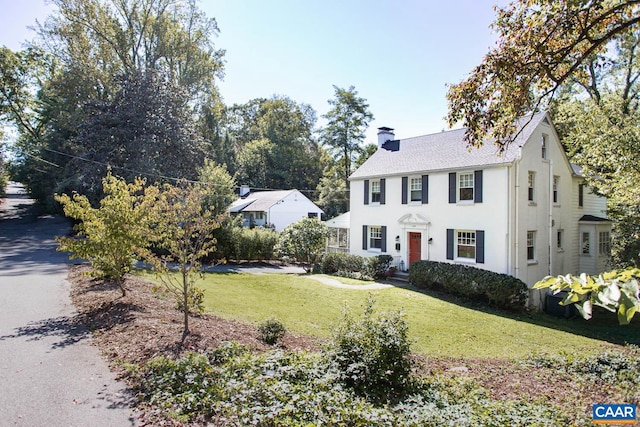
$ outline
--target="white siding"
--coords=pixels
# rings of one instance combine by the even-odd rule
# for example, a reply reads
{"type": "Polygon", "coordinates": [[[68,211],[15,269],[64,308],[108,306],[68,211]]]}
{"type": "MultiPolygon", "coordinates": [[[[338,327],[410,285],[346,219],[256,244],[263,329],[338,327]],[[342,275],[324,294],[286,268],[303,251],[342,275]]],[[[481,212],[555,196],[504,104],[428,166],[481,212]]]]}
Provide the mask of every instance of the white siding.
{"type": "Polygon", "coordinates": [[[274,225],[276,231],[280,231],[290,224],[298,221],[303,218],[307,217],[310,212],[315,213],[319,220],[322,210],[302,194],[296,191],[284,198],[282,202],[274,205],[270,209],[268,213],[268,222],[274,225]]]}

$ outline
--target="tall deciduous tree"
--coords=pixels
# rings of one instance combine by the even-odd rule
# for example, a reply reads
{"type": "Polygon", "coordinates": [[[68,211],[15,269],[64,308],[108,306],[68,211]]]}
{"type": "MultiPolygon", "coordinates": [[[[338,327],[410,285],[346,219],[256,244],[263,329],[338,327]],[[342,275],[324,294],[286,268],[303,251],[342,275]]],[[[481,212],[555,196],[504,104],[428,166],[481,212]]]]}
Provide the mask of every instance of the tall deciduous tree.
{"type": "Polygon", "coordinates": [[[587,82],[590,78],[590,60],[595,54],[605,52],[609,42],[613,39],[637,30],[640,20],[640,3],[636,0],[580,0],[558,1],[534,0],[517,0],[507,6],[497,8],[497,17],[493,26],[499,36],[497,46],[491,50],[465,81],[450,87],[448,93],[449,107],[448,120],[451,126],[459,122],[467,127],[465,139],[470,146],[481,146],[488,135],[494,137],[497,145],[503,147],[514,139],[516,119],[544,105],[570,77],[587,82]]]}
{"type": "Polygon", "coordinates": [[[352,163],[356,155],[362,151],[361,143],[365,140],[365,133],[370,121],[373,120],[373,115],[369,110],[369,106],[364,98],[359,97],[353,85],[348,89],[344,89],[334,86],[335,93],[333,98],[328,101],[332,108],[324,116],[329,122],[321,132],[323,144],[330,148],[335,160],[342,164],[342,175],[346,189],[350,189],[348,178],[352,172],[352,163]]]}
{"type": "Polygon", "coordinates": [[[580,165],[589,185],[602,195],[608,197],[608,214],[614,221],[614,240],[613,250],[615,265],[620,266],[640,266],[640,191],[637,185],[640,179],[640,104],[640,29],[615,40],[606,53],[592,57],[589,62],[589,78],[573,79],[564,86],[564,92],[551,106],[558,131],[574,162],[580,165]]]}
{"type": "Polygon", "coordinates": [[[309,105],[297,103],[286,97],[275,96],[270,99],[259,99],[250,101],[243,105],[236,105],[230,109],[230,132],[239,148],[237,159],[237,174],[239,183],[259,188],[280,189],[315,189],[322,175],[322,152],[313,136],[313,132],[316,120],[315,112],[309,105]]]}
{"type": "MultiPolygon", "coordinates": [[[[29,127],[40,132],[27,132],[28,126],[22,126],[20,151],[18,156],[20,169],[28,187],[37,190],[34,195],[41,200],[51,197],[52,193],[69,187],[75,179],[76,168],[66,166],[71,159],[81,157],[85,150],[76,139],[80,125],[89,121],[88,115],[95,111],[86,108],[87,104],[113,103],[116,96],[121,93],[121,79],[115,77],[138,75],[157,75],[159,81],[180,89],[185,94],[184,105],[196,112],[205,99],[216,96],[215,79],[222,76],[224,51],[214,48],[213,39],[218,31],[215,21],[206,17],[197,7],[195,0],[52,0],[57,9],[38,30],[39,38],[31,43],[45,53],[47,76],[26,89],[33,102],[33,107],[25,111],[33,112],[33,124],[29,127]]],[[[15,110],[20,111],[19,98],[15,98],[15,110]]]]}
{"type": "Polygon", "coordinates": [[[195,180],[197,176],[197,168],[201,166],[206,152],[203,140],[196,132],[186,105],[186,96],[181,88],[152,74],[135,74],[126,76],[119,91],[111,102],[97,102],[88,106],[89,111],[84,121],[80,124],[78,136],[69,141],[79,155],[67,164],[67,184],[64,189],[81,189],[83,194],[99,196],[96,187],[102,164],[112,165],[126,180],[132,180],[134,176],[145,176],[155,181],[165,181],[169,178],[181,178],[195,180]]]}

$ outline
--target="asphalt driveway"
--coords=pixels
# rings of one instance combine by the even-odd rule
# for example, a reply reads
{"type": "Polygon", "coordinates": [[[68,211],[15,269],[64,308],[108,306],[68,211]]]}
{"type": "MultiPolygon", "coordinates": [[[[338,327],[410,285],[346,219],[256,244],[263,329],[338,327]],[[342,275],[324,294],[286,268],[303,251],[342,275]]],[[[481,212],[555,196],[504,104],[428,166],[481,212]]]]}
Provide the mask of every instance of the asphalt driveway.
{"type": "Polygon", "coordinates": [[[132,397],[126,393],[123,384],[116,381],[96,347],[91,345],[91,334],[79,321],[69,298],[69,285],[66,281],[68,256],[56,251],[55,236],[66,234],[70,228],[69,223],[62,217],[39,216],[20,185],[11,182],[6,197],[0,205],[0,426],[136,426],[137,414],[129,406],[132,397]]]}

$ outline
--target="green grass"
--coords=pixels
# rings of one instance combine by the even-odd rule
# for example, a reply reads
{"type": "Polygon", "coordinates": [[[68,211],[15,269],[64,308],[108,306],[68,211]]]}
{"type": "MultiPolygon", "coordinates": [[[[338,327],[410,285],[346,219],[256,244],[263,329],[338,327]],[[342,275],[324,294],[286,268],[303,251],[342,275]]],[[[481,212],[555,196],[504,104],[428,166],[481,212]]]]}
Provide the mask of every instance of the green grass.
{"type": "Polygon", "coordinates": [[[405,312],[411,337],[414,341],[413,350],[431,356],[440,357],[444,356],[469,358],[476,357],[519,358],[535,352],[557,353],[568,350],[597,351],[602,344],[628,342],[640,344],[640,322],[636,318],[629,327],[618,326],[613,315],[599,320],[595,318],[588,322],[581,319],[563,320],[541,313],[512,313],[493,311],[446,301],[435,296],[409,289],[391,288],[374,291],[334,288],[305,277],[271,274],[212,273],[205,276],[205,280],[198,282],[198,286],[205,289],[205,303],[207,311],[224,318],[235,319],[256,324],[272,316],[282,321],[289,331],[326,338],[339,319],[345,303],[359,314],[368,294],[376,295],[377,311],[400,310],[405,312]]]}
{"type": "Polygon", "coordinates": [[[335,276],[327,274],[314,274],[314,276],[317,276],[329,278],[340,282],[344,284],[357,285],[370,285],[377,282],[370,280],[365,280],[349,278],[339,276],[335,276]]]}

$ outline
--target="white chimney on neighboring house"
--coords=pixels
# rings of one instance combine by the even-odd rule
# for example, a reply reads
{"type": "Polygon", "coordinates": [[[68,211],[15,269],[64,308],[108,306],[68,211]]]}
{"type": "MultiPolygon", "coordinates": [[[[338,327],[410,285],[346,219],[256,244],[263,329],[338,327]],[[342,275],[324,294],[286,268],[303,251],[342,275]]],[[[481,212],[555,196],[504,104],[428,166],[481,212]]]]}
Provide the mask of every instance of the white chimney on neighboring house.
{"type": "Polygon", "coordinates": [[[394,129],[386,127],[382,127],[378,128],[378,147],[382,147],[383,144],[388,141],[393,140],[395,139],[394,129]]]}
{"type": "Polygon", "coordinates": [[[239,192],[240,198],[246,198],[250,193],[250,187],[247,185],[241,185],[240,188],[239,192]]]}

